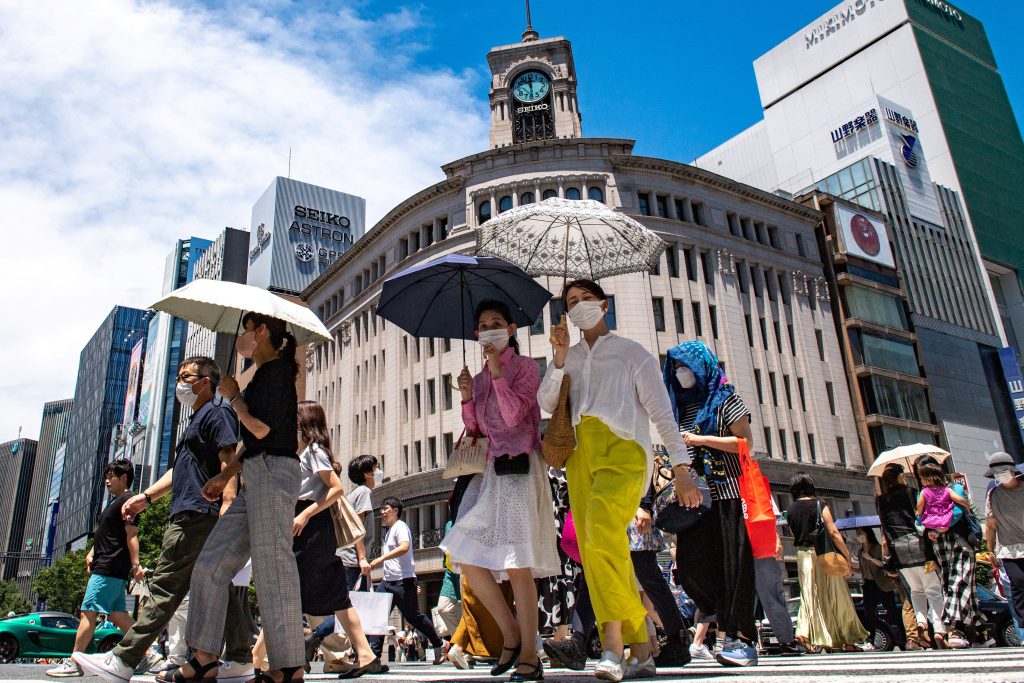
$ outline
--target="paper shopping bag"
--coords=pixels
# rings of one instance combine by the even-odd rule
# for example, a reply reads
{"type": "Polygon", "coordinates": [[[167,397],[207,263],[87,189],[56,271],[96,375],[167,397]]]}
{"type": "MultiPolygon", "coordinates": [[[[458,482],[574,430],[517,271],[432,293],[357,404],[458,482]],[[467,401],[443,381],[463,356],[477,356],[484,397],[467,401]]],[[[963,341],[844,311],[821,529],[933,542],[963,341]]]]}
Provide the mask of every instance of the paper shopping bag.
{"type": "MultiPolygon", "coordinates": [[[[389,628],[389,619],[392,607],[393,597],[392,593],[354,590],[349,593],[350,599],[359,616],[365,634],[383,636],[388,634],[389,628]]],[[[344,633],[339,620],[335,628],[335,632],[344,633]]],[[[366,578],[362,577],[355,587],[358,588],[366,578]]]]}

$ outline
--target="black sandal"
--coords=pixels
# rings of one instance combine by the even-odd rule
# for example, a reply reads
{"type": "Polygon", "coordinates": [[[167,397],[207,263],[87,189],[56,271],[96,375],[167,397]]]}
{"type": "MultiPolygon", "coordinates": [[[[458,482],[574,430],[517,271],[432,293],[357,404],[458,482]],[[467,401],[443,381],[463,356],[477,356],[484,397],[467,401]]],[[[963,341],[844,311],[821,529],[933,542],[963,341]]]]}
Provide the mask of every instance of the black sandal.
{"type": "Polygon", "coordinates": [[[533,671],[525,672],[521,672],[517,671],[513,672],[510,678],[510,683],[517,683],[529,681],[542,681],[544,680],[542,663],[539,660],[535,663],[521,663],[517,666],[529,667],[533,671]]]}
{"type": "MultiPolygon", "coordinates": [[[[279,683],[301,683],[304,679],[294,679],[295,673],[304,668],[300,666],[298,667],[289,667],[280,669],[283,675],[283,680],[279,683]]],[[[258,669],[254,669],[254,678],[245,683],[278,683],[270,674],[258,669]]]]}
{"type": "Polygon", "coordinates": [[[499,676],[505,673],[515,666],[520,655],[522,644],[521,644],[513,648],[507,647],[503,647],[502,650],[511,652],[514,654],[504,663],[501,662],[500,657],[497,663],[493,666],[490,672],[490,676],[499,676]]]}
{"type": "Polygon", "coordinates": [[[154,678],[159,683],[201,683],[204,681],[215,681],[217,677],[206,677],[205,674],[213,668],[219,668],[221,664],[220,660],[216,659],[205,665],[200,664],[194,656],[186,662],[193,670],[193,675],[189,677],[182,674],[182,667],[179,667],[171,672],[170,678],[162,675],[167,672],[162,672],[154,678]]]}

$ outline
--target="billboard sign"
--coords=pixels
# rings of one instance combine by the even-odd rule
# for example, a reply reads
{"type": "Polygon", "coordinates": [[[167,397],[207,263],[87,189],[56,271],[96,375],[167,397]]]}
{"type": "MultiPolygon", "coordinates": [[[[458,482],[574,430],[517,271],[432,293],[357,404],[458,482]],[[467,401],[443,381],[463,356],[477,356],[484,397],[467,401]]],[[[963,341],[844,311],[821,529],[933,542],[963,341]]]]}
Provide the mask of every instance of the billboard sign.
{"type": "Polygon", "coordinates": [[[345,252],[365,231],[365,198],[277,176],[253,207],[249,249],[248,284],[277,291],[298,294],[310,284],[345,252]]]}
{"type": "Polygon", "coordinates": [[[134,346],[130,356],[130,360],[123,418],[124,424],[130,424],[135,421],[136,411],[138,404],[138,398],[141,381],[142,355],[145,343],[145,339],[140,339],[134,346]]]}
{"type": "Polygon", "coordinates": [[[840,232],[843,250],[849,255],[895,269],[895,262],[884,222],[862,211],[835,203],[835,220],[840,232]]]}
{"type": "Polygon", "coordinates": [[[1003,347],[998,352],[1011,401],[1017,426],[1020,431],[1022,438],[1024,438],[1024,376],[1013,347],[1003,347]]]}

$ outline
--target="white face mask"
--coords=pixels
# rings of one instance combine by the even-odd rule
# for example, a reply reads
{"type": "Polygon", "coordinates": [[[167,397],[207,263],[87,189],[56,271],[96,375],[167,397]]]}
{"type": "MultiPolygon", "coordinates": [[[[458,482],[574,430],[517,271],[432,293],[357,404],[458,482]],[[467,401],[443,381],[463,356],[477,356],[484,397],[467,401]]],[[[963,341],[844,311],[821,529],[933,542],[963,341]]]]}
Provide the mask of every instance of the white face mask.
{"type": "Polygon", "coordinates": [[[995,473],[994,477],[995,481],[999,484],[1006,484],[1010,482],[1014,479],[1015,475],[1013,471],[1008,470],[995,473]]]}
{"type": "Polygon", "coordinates": [[[479,332],[478,337],[481,348],[487,344],[492,344],[499,352],[503,352],[507,347],[509,343],[509,336],[508,329],[500,329],[487,330],[479,332]]]}
{"type": "Polygon", "coordinates": [[[681,367],[676,370],[676,377],[683,389],[688,389],[696,385],[696,378],[693,372],[689,368],[681,367]]]}
{"type": "Polygon", "coordinates": [[[382,485],[384,477],[383,472],[379,469],[375,469],[373,473],[373,479],[376,486],[382,485]]]}
{"type": "Polygon", "coordinates": [[[604,318],[605,313],[602,306],[603,302],[596,300],[582,300],[575,304],[568,312],[568,317],[576,327],[584,331],[589,330],[597,326],[604,318]]]}
{"type": "Polygon", "coordinates": [[[197,401],[198,397],[193,391],[191,384],[184,382],[177,382],[175,389],[175,394],[178,401],[185,407],[192,408],[197,401]]]}

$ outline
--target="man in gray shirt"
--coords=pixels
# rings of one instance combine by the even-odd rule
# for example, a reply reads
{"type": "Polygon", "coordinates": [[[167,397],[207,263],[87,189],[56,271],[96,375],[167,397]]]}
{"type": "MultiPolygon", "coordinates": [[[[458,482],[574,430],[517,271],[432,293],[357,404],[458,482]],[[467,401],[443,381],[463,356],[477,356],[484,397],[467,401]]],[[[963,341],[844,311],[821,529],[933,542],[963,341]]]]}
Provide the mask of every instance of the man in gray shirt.
{"type": "Polygon", "coordinates": [[[1001,451],[991,455],[985,476],[995,479],[997,486],[991,489],[987,497],[985,535],[989,548],[994,551],[996,561],[1001,565],[1010,585],[1010,601],[1018,617],[1024,614],[1024,482],[1011,456],[1001,451]]]}

